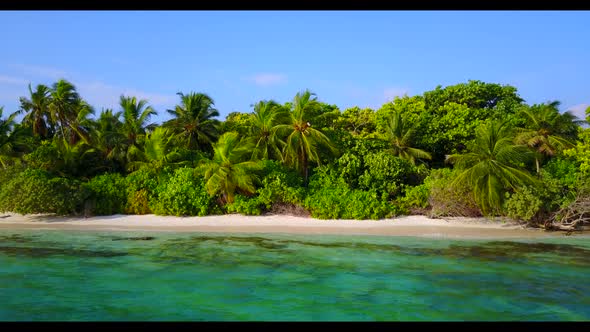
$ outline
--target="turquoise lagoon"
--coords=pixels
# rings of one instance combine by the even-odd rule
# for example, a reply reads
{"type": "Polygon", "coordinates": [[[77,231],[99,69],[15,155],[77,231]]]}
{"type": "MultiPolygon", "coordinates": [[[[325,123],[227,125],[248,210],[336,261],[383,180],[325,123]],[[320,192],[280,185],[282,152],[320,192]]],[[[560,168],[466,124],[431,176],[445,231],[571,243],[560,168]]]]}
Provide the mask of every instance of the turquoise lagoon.
{"type": "Polygon", "coordinates": [[[142,232],[106,232],[42,230],[1,230],[0,235],[0,321],[122,321],[374,321],[553,320],[590,320],[590,238],[585,236],[514,240],[454,240],[437,238],[315,235],[142,232]]]}

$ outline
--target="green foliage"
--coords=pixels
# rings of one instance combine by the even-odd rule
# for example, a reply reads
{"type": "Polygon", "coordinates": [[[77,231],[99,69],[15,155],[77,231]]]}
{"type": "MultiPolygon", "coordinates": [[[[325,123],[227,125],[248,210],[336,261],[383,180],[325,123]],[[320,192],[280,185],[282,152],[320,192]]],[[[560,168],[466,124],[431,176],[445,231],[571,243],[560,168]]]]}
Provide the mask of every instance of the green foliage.
{"type": "Polygon", "coordinates": [[[125,212],[126,201],[127,197],[126,188],[126,179],[119,174],[115,173],[113,174],[105,174],[92,178],[88,183],[84,184],[91,194],[90,198],[92,207],[92,211],[84,211],[97,215],[105,215],[120,214],[125,212]]]}
{"type": "Polygon", "coordinates": [[[384,197],[380,197],[375,191],[352,190],[342,186],[338,187],[328,187],[313,191],[305,200],[304,205],[311,213],[314,218],[325,219],[379,219],[389,217],[396,215],[399,211],[396,207],[387,201],[384,197]]]}
{"type": "Polygon", "coordinates": [[[408,161],[392,155],[386,152],[380,152],[378,153],[371,153],[366,156],[364,162],[364,172],[359,178],[359,188],[365,190],[374,190],[380,195],[390,198],[400,195],[403,185],[417,185],[421,180],[418,174],[417,168],[408,161]]]}
{"type": "Polygon", "coordinates": [[[236,132],[240,134],[240,136],[247,136],[248,132],[252,125],[252,117],[250,113],[232,112],[226,116],[226,120],[220,125],[220,133],[222,134],[228,132],[236,132]]]}
{"type": "MultiPolygon", "coordinates": [[[[576,145],[572,148],[564,151],[564,155],[570,157],[574,158],[580,164],[579,169],[583,174],[590,175],[590,129],[586,129],[582,130],[580,128],[579,139],[576,145]]],[[[590,112],[587,111],[588,115],[590,112]]],[[[590,115],[587,117],[590,118],[590,115]]]]}
{"type": "Polygon", "coordinates": [[[26,169],[21,165],[15,165],[5,168],[0,168],[0,192],[2,192],[3,188],[12,180],[17,177],[20,173],[24,171],[26,169]]]}
{"type": "Polygon", "coordinates": [[[469,148],[470,152],[465,154],[457,154],[449,156],[447,160],[455,165],[461,170],[454,182],[462,184],[471,188],[473,197],[485,215],[496,215],[500,213],[506,192],[524,185],[537,186],[537,181],[521,166],[530,160],[531,154],[523,145],[514,145],[511,129],[502,123],[492,121],[478,128],[475,142],[469,148]]]}
{"type": "Polygon", "coordinates": [[[257,189],[258,197],[258,201],[264,206],[266,210],[270,210],[274,203],[288,203],[294,205],[302,205],[305,194],[301,177],[298,174],[275,161],[265,161],[263,171],[266,174],[262,180],[261,186],[257,189]]]}
{"type": "Polygon", "coordinates": [[[152,207],[157,200],[158,195],[158,191],[157,189],[160,182],[165,183],[169,176],[166,172],[156,173],[155,170],[148,168],[143,168],[129,174],[125,178],[127,188],[126,192],[127,198],[127,204],[125,207],[125,212],[129,214],[147,214],[152,213],[152,207]]]}
{"type": "Polygon", "coordinates": [[[190,168],[180,168],[175,170],[173,176],[156,189],[160,191],[153,208],[154,213],[160,215],[191,216],[203,216],[208,215],[214,202],[212,198],[206,192],[203,178],[195,175],[194,169],[190,168]]]}
{"type": "Polygon", "coordinates": [[[399,198],[398,202],[403,208],[407,210],[414,209],[425,209],[429,207],[429,202],[430,190],[429,186],[425,184],[410,187],[405,188],[405,195],[399,198]]]}
{"type": "Polygon", "coordinates": [[[172,130],[165,127],[158,127],[153,132],[149,133],[143,142],[142,150],[132,145],[128,152],[128,156],[134,161],[128,163],[129,170],[135,170],[148,167],[159,171],[165,167],[176,167],[187,166],[187,160],[181,160],[181,155],[175,146],[175,136],[172,135],[172,130]]]}
{"type": "Polygon", "coordinates": [[[554,159],[545,166],[540,173],[540,177],[541,186],[525,186],[517,188],[515,192],[511,194],[506,194],[507,198],[504,205],[505,214],[511,218],[538,223],[548,219],[551,213],[555,212],[571,203],[575,198],[579,188],[583,185],[584,181],[580,178],[574,163],[570,160],[564,159],[554,159]]]}
{"type": "Polygon", "coordinates": [[[59,152],[56,146],[50,141],[42,141],[40,145],[34,150],[31,153],[24,155],[23,159],[28,167],[35,168],[43,170],[50,172],[59,170],[61,166],[59,152]]]}
{"type": "Polygon", "coordinates": [[[286,124],[277,125],[276,130],[286,136],[283,152],[283,160],[289,165],[293,167],[303,175],[305,184],[307,184],[309,173],[309,163],[314,162],[321,163],[320,153],[320,146],[325,148],[332,152],[336,152],[334,148],[327,137],[319,130],[314,127],[322,128],[322,125],[315,124],[310,122],[320,118],[318,114],[322,114],[325,105],[319,103],[314,93],[307,90],[303,92],[297,93],[294,99],[291,112],[286,124]]]}
{"type": "Polygon", "coordinates": [[[140,189],[140,190],[129,193],[127,197],[127,203],[125,207],[125,212],[128,214],[135,214],[137,215],[150,214],[152,211],[150,207],[150,194],[147,189],[140,189]]]}
{"type": "Polygon", "coordinates": [[[377,219],[389,217],[402,211],[388,201],[387,194],[380,194],[375,190],[365,190],[351,189],[344,180],[333,167],[326,166],[322,166],[315,169],[315,173],[310,179],[309,192],[304,202],[303,206],[310,211],[313,217],[323,219],[334,219],[338,218],[351,219],[377,219]]]}
{"type": "Polygon", "coordinates": [[[376,127],[375,112],[369,108],[361,109],[355,106],[344,111],[334,122],[336,128],[347,131],[354,135],[366,136],[375,131],[376,127]]]}
{"type": "Polygon", "coordinates": [[[548,174],[541,174],[545,177],[550,176],[550,177],[559,181],[559,185],[563,187],[568,190],[575,190],[579,185],[579,181],[581,176],[580,171],[580,163],[576,160],[569,158],[558,157],[552,159],[543,166],[542,173],[545,172],[548,174]]]}
{"type": "Polygon", "coordinates": [[[531,222],[543,219],[572,202],[581,187],[590,181],[590,130],[579,128],[580,122],[569,113],[560,113],[558,102],[527,106],[512,86],[474,81],[437,88],[422,95],[398,97],[376,110],[353,107],[341,112],[336,105],[320,102],[310,90],[298,93],[292,101],[281,105],[271,101],[257,102],[252,113],[231,113],[220,123],[212,98],[203,93],[179,94],[180,102],[170,113],[173,119],[160,126],[148,120],[157,114],[144,99],[120,96],[120,112],[105,110],[96,118],[90,117],[95,111],[78,93],[72,83],[61,80],[50,86],[29,86],[28,96],[20,99],[21,124],[15,122],[16,113],[7,117],[0,114],[0,207],[13,211],[70,214],[85,212],[100,214],[122,213],[145,214],[202,215],[227,212],[256,215],[267,212],[304,214],[322,218],[376,219],[408,212],[423,213],[429,208],[432,216],[506,215],[531,222]],[[446,156],[456,170],[446,169],[446,156]],[[537,177],[529,175],[536,163],[537,177]],[[193,169],[180,167],[194,167],[205,179],[193,173],[193,169]],[[136,170],[124,178],[124,172],[136,170]]]}
{"type": "Polygon", "coordinates": [[[280,107],[275,101],[261,101],[254,105],[254,112],[250,115],[250,119],[248,137],[254,143],[252,159],[267,159],[274,158],[278,160],[282,159],[280,146],[281,142],[277,134],[278,124],[282,124],[286,122],[288,117],[288,110],[280,107]]]}
{"type": "Polygon", "coordinates": [[[262,212],[261,204],[258,197],[253,197],[253,198],[241,195],[236,195],[234,202],[230,203],[225,206],[227,212],[232,213],[237,213],[245,215],[260,215],[262,212]]]}
{"type": "Polygon", "coordinates": [[[524,186],[520,188],[515,192],[507,197],[509,197],[505,202],[505,212],[507,216],[514,219],[518,219],[526,221],[530,221],[533,217],[537,215],[543,204],[542,200],[538,196],[537,190],[533,187],[524,186]]]}
{"type": "Polygon", "coordinates": [[[420,131],[423,127],[422,123],[425,119],[426,112],[424,100],[422,96],[412,96],[414,97],[405,96],[403,97],[396,97],[392,102],[384,104],[380,109],[375,112],[375,123],[377,132],[381,134],[385,134],[390,120],[395,113],[401,114],[410,123],[414,124],[420,131]]]}
{"type": "Polygon", "coordinates": [[[203,161],[202,165],[197,168],[198,173],[204,175],[206,181],[206,185],[207,192],[211,195],[221,194],[222,201],[225,203],[232,203],[236,192],[249,195],[255,193],[255,182],[257,179],[256,171],[261,169],[261,164],[257,161],[249,161],[251,154],[253,145],[251,141],[240,139],[238,134],[234,132],[230,132],[222,135],[213,147],[214,153],[212,160],[203,161]]]}
{"type": "Polygon", "coordinates": [[[41,213],[52,213],[60,215],[65,215],[79,213],[82,209],[84,202],[89,195],[80,185],[78,181],[66,178],[52,176],[48,172],[37,169],[27,169],[20,173],[2,187],[0,194],[0,211],[14,212],[22,214],[41,213]]]}
{"type": "Polygon", "coordinates": [[[449,102],[453,102],[459,104],[463,104],[473,109],[491,109],[503,101],[509,101],[515,103],[519,103],[523,101],[517,93],[517,89],[509,85],[501,85],[493,83],[487,83],[476,80],[470,80],[467,82],[445,87],[437,86],[434,90],[423,93],[427,109],[435,109],[440,107],[449,102]]]}
{"type": "Polygon", "coordinates": [[[434,217],[455,216],[476,217],[481,216],[481,212],[471,193],[472,188],[464,183],[456,182],[458,171],[446,168],[442,169],[433,170],[429,176],[424,180],[424,184],[428,189],[429,193],[428,202],[431,207],[430,216],[434,217]]]}
{"type": "Polygon", "coordinates": [[[173,118],[165,123],[165,126],[173,128],[177,135],[176,137],[181,146],[191,149],[199,149],[203,150],[208,149],[218,136],[219,120],[213,118],[219,116],[219,112],[214,107],[214,102],[212,98],[206,94],[192,92],[186,95],[180,92],[176,94],[181,97],[181,103],[172,110],[167,111],[173,118]]]}
{"type": "Polygon", "coordinates": [[[536,157],[536,166],[537,172],[540,172],[540,158],[543,156],[551,157],[556,155],[566,149],[572,148],[577,134],[577,118],[569,112],[561,114],[558,108],[560,102],[553,102],[548,104],[535,105],[530,108],[522,111],[523,117],[527,120],[525,126],[518,129],[518,133],[515,139],[516,143],[526,145],[539,154],[536,157]]]}

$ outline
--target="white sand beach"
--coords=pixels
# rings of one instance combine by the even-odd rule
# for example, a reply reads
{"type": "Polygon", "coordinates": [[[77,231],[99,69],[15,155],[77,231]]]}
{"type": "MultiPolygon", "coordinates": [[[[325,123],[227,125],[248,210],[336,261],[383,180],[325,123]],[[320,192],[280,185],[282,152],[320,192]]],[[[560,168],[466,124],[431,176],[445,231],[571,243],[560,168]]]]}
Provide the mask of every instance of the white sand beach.
{"type": "Polygon", "coordinates": [[[266,233],[329,234],[359,235],[402,236],[464,238],[503,238],[562,237],[565,233],[557,232],[548,232],[538,229],[525,228],[513,222],[480,218],[458,218],[434,219],[418,215],[379,220],[322,220],[284,215],[251,216],[235,215],[226,215],[199,217],[184,217],[145,215],[125,215],[99,216],[87,218],[79,217],[61,217],[42,215],[22,215],[9,213],[0,215],[0,229],[40,229],[126,231],[152,231],[266,233]]]}

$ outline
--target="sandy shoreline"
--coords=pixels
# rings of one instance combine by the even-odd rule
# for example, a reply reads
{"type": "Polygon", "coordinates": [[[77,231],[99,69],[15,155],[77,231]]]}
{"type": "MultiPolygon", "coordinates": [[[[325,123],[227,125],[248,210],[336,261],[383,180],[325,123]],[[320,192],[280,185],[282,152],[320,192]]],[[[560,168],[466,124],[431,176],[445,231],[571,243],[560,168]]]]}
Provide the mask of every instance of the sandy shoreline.
{"type": "Polygon", "coordinates": [[[409,216],[380,220],[322,220],[283,215],[255,216],[229,215],[198,217],[185,217],[142,215],[123,215],[103,216],[87,218],[45,216],[39,215],[0,214],[0,230],[11,229],[99,230],[110,231],[148,231],[250,233],[332,234],[355,235],[404,236],[462,238],[534,238],[563,237],[564,233],[554,232],[546,232],[536,229],[524,229],[517,224],[478,218],[463,218],[433,219],[423,216],[409,216]]]}

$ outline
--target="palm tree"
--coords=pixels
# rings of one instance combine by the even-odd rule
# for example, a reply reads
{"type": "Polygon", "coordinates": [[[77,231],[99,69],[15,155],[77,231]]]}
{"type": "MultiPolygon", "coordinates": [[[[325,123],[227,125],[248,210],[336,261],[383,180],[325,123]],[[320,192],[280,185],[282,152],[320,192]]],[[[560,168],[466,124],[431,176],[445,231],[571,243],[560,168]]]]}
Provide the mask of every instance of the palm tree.
{"type": "Polygon", "coordinates": [[[51,137],[53,133],[53,127],[49,107],[51,103],[51,91],[49,87],[41,84],[36,87],[35,91],[32,90],[31,84],[28,85],[30,100],[25,97],[20,97],[20,108],[19,112],[27,112],[22,121],[23,124],[31,127],[34,135],[39,136],[43,139],[46,139],[51,137]]]}
{"type": "Polygon", "coordinates": [[[80,105],[80,97],[76,90],[74,85],[65,80],[62,79],[53,84],[51,91],[51,101],[49,105],[50,117],[53,124],[60,129],[62,137],[67,137],[66,130],[71,120],[75,119],[77,115],[77,109],[80,105]]]}
{"type": "Polygon", "coordinates": [[[228,132],[223,134],[213,146],[214,154],[212,160],[204,161],[197,169],[198,173],[204,174],[206,182],[205,186],[210,196],[221,192],[223,203],[233,203],[236,190],[246,194],[251,194],[255,192],[254,182],[257,178],[252,172],[262,168],[260,162],[249,160],[253,145],[250,141],[240,140],[237,132],[228,132]]]}
{"type": "Polygon", "coordinates": [[[148,167],[154,170],[158,171],[162,169],[166,166],[180,167],[189,163],[186,161],[177,161],[180,159],[180,155],[174,147],[174,136],[169,128],[157,127],[154,131],[148,134],[143,144],[143,149],[139,149],[134,146],[130,146],[129,155],[136,160],[128,163],[128,170],[133,171],[141,168],[148,167]]]}
{"type": "Polygon", "coordinates": [[[181,99],[181,104],[176,106],[174,110],[167,110],[174,118],[166,122],[165,125],[175,129],[179,136],[181,142],[183,142],[188,149],[204,149],[210,147],[218,135],[219,120],[213,119],[214,117],[219,116],[219,112],[213,107],[214,103],[213,99],[206,94],[192,92],[186,95],[180,92],[178,94],[181,99]]]}
{"type": "Polygon", "coordinates": [[[126,149],[125,141],[126,139],[121,131],[122,123],[120,119],[122,112],[113,113],[112,109],[107,109],[102,111],[96,122],[94,122],[92,130],[90,131],[92,144],[97,151],[99,151],[103,158],[107,160],[114,160],[120,162],[124,162],[126,149]]]}
{"type": "Polygon", "coordinates": [[[150,117],[158,114],[151,106],[147,106],[147,101],[142,99],[138,101],[136,97],[126,97],[122,95],[120,98],[120,105],[122,109],[123,124],[121,129],[127,140],[128,147],[134,146],[139,149],[140,142],[144,137],[146,133],[146,130],[151,130],[155,128],[156,124],[152,123],[148,124],[150,117]]]}
{"type": "Polygon", "coordinates": [[[255,145],[252,155],[252,160],[261,159],[268,159],[273,155],[280,157],[281,152],[277,135],[277,124],[284,123],[288,115],[281,106],[274,101],[261,101],[254,105],[254,113],[250,114],[251,122],[252,123],[249,129],[249,134],[255,145]]]}
{"type": "Polygon", "coordinates": [[[91,115],[95,114],[94,108],[85,101],[80,99],[74,107],[72,117],[68,123],[69,129],[65,132],[68,132],[69,140],[69,144],[74,145],[81,140],[90,145],[91,135],[91,131],[94,124],[94,120],[87,118],[91,115]]]}
{"type": "Polygon", "coordinates": [[[522,110],[522,115],[527,119],[527,128],[518,128],[518,133],[515,139],[515,143],[527,145],[538,153],[535,157],[536,171],[540,173],[540,160],[542,156],[553,156],[560,151],[574,146],[573,140],[576,138],[577,126],[580,122],[572,113],[568,112],[560,114],[558,108],[560,104],[557,100],[545,105],[536,105],[528,109],[522,110]]]}
{"type": "Polygon", "coordinates": [[[287,120],[287,124],[276,125],[278,131],[287,133],[287,137],[284,145],[282,158],[284,162],[295,167],[304,177],[304,182],[307,187],[309,175],[309,162],[313,161],[320,163],[321,161],[318,154],[319,145],[322,145],[333,151],[335,150],[326,136],[317,129],[312,128],[312,124],[308,120],[307,115],[315,113],[320,105],[314,94],[307,90],[301,93],[297,93],[292,104],[292,109],[287,120]]]}
{"type": "Polygon", "coordinates": [[[504,198],[503,194],[508,188],[513,190],[522,185],[536,185],[536,180],[525,170],[519,167],[520,163],[526,162],[531,156],[530,151],[523,145],[514,145],[512,133],[505,123],[491,122],[479,127],[476,133],[476,138],[470,149],[470,153],[447,156],[447,161],[454,164],[462,171],[452,184],[463,184],[473,188],[474,199],[480,207],[484,215],[499,212],[504,198]]]}
{"type": "Polygon", "coordinates": [[[412,147],[412,137],[415,131],[415,129],[409,126],[407,120],[402,116],[400,112],[394,112],[388,120],[386,128],[386,134],[387,140],[390,144],[391,148],[387,150],[389,152],[398,157],[408,160],[414,165],[417,159],[432,159],[431,154],[423,150],[412,147]]]}
{"type": "Polygon", "coordinates": [[[16,124],[14,120],[18,112],[12,113],[5,119],[2,118],[4,108],[0,106],[0,165],[4,168],[8,167],[18,156],[17,147],[20,143],[21,135],[21,131],[17,127],[15,130],[15,124],[16,124]]]}

